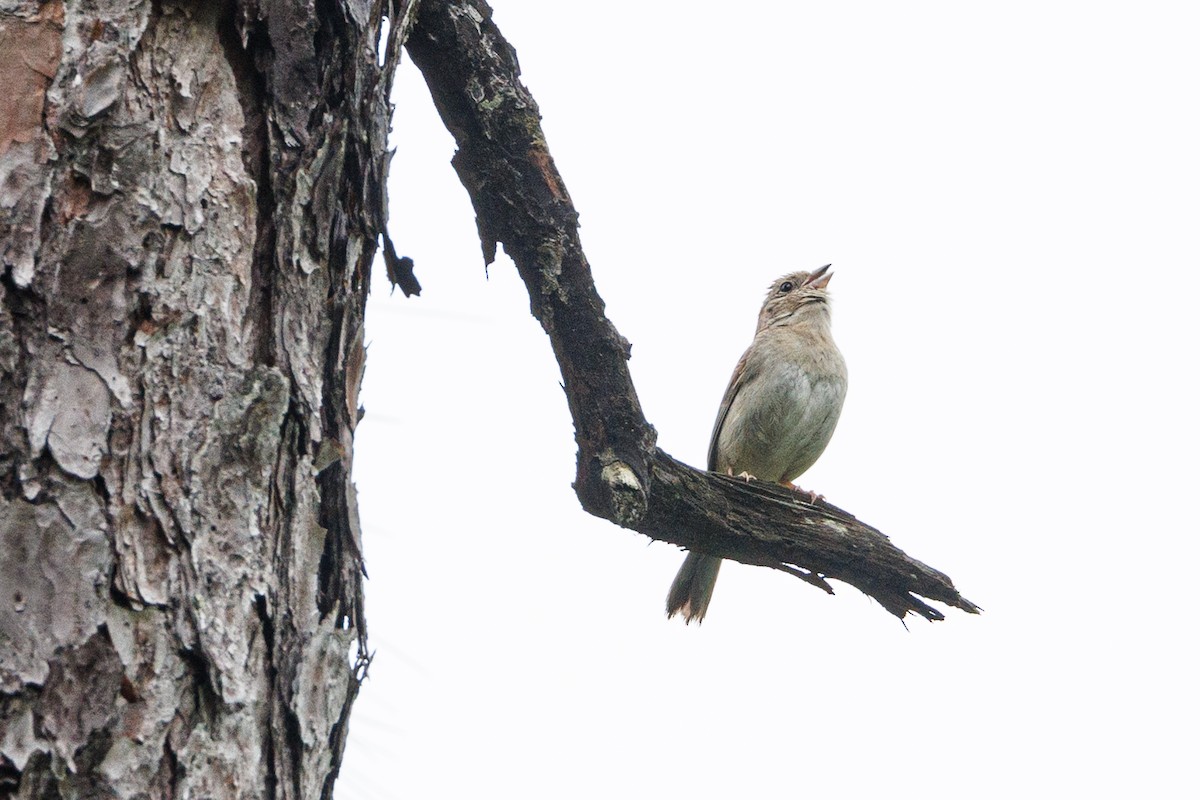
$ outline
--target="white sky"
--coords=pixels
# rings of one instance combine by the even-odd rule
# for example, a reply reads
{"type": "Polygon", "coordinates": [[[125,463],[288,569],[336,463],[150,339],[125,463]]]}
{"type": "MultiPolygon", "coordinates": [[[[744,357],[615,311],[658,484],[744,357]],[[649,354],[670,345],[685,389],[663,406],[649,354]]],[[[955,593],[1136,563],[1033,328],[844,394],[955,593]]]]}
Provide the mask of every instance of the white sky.
{"type": "Polygon", "coordinates": [[[664,2],[624,5],[494,0],[498,25],[517,49],[556,160],[583,219],[582,238],[610,316],[633,345],[632,371],[646,413],[668,453],[703,467],[712,421],[731,369],[750,340],[762,293],[779,273],[834,262],[834,332],[851,369],[848,403],[828,451],[800,482],[884,531],[906,552],[948,573],[985,614],[903,626],[869,599],[842,583],[832,598],[782,573],[726,563],[702,628],[666,620],[662,605],[681,552],[585,514],[571,491],[576,448],[555,362],[512,264],[502,256],[485,277],[468,198],[448,163],[454,148],[415,69],[406,61],[398,76],[390,229],[400,251],[415,258],[422,297],[389,296],[380,266],[368,311],[369,356],[355,464],[369,569],[367,620],[376,658],[354,713],[338,798],[841,798],[1182,797],[1197,794],[1196,517],[1200,223],[1199,25],[1190,3],[762,3],[664,2]]]}

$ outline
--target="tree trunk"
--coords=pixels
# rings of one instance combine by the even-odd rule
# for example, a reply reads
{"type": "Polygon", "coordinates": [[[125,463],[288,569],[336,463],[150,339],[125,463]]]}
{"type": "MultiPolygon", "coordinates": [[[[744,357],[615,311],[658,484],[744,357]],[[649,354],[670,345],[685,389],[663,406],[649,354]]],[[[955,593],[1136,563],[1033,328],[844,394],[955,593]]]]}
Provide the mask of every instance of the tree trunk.
{"type": "Polygon", "coordinates": [[[409,4],[330,0],[308,5],[261,0],[220,3],[137,0],[97,3],[14,0],[0,11],[0,629],[0,797],[330,797],[344,745],[347,716],[367,660],[362,605],[362,563],[350,461],[363,361],[362,316],[372,257],[383,229],[388,95],[409,4]],[[384,13],[394,18],[380,58],[375,52],[384,13]]]}

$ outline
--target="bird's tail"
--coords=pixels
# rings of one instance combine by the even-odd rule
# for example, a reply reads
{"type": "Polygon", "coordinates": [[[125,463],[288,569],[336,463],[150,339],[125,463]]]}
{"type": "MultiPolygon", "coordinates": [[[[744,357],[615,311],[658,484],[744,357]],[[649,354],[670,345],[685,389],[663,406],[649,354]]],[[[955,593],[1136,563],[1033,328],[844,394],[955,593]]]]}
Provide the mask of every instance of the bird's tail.
{"type": "Polygon", "coordinates": [[[712,596],[722,559],[694,552],[687,555],[672,584],[667,601],[667,614],[669,618],[678,613],[682,613],[687,624],[696,619],[698,623],[703,620],[712,596]]]}

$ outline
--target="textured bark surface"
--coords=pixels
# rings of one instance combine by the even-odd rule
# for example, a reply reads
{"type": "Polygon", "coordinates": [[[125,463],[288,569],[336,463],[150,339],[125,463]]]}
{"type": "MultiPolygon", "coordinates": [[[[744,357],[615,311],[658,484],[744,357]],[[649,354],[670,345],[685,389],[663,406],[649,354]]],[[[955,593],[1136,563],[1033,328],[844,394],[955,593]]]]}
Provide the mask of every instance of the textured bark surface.
{"type": "Polygon", "coordinates": [[[904,554],[878,531],[826,503],[807,504],[797,494],[756,482],[751,484],[686,467],[655,446],[655,432],[643,416],[627,367],[629,345],[606,317],[578,237],[576,212],[550,155],[541,127],[537,104],[520,81],[516,54],[491,20],[491,9],[481,0],[423,0],[407,49],[424,75],[441,116],[459,146],[453,164],[473,201],[485,260],[491,263],[500,242],[517,266],[530,295],[532,312],[546,330],[561,368],[579,449],[575,489],[585,510],[654,538],[731,559],[784,570],[831,592],[826,576],[850,583],[874,598],[900,619],[910,612],[929,619],[942,619],[943,613],[921,599],[933,599],[972,613],[979,610],[959,594],[948,577],[904,554]]]}
{"type": "Polygon", "coordinates": [[[383,230],[388,96],[409,4],[340,0],[303,4],[255,0],[219,3],[125,0],[102,3],[11,1],[0,4],[0,430],[0,797],[329,797],[340,761],[348,716],[366,660],[360,543],[349,459],[363,365],[362,318],[371,260],[383,230]],[[394,19],[382,55],[375,52],[384,12],[394,19]]]}

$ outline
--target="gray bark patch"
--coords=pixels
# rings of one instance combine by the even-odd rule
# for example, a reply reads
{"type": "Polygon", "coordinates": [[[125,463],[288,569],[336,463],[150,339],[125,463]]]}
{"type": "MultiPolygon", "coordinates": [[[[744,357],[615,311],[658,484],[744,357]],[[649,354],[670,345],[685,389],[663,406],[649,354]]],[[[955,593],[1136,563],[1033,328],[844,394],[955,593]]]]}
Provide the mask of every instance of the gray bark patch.
{"type": "Polygon", "coordinates": [[[25,403],[30,408],[26,421],[31,451],[36,454],[48,446],[52,456],[64,471],[83,479],[92,479],[98,474],[102,458],[107,449],[106,445],[111,415],[110,396],[107,385],[94,373],[77,365],[58,363],[43,381],[31,381],[25,403]]]}

